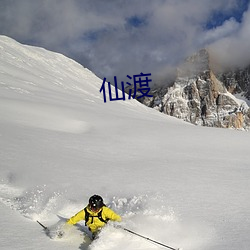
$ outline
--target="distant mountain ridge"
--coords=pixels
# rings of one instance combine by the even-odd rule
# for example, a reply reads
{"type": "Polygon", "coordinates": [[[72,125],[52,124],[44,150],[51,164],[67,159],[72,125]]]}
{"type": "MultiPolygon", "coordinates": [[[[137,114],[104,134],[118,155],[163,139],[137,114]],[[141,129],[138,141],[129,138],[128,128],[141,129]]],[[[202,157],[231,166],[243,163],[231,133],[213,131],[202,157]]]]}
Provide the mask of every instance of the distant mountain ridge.
{"type": "Polygon", "coordinates": [[[241,69],[236,69],[224,72],[225,73],[218,74],[218,79],[224,83],[229,92],[230,92],[233,94],[240,94],[246,98],[248,100],[250,100],[250,65],[245,68],[241,69]]]}
{"type": "Polygon", "coordinates": [[[183,64],[178,68],[176,78],[172,85],[157,87],[152,88],[153,97],[143,99],[142,103],[159,111],[197,125],[216,127],[242,129],[249,129],[250,125],[250,110],[248,105],[250,98],[250,66],[244,69],[240,69],[221,72],[216,72],[213,67],[208,50],[204,49],[187,58],[183,64]]]}

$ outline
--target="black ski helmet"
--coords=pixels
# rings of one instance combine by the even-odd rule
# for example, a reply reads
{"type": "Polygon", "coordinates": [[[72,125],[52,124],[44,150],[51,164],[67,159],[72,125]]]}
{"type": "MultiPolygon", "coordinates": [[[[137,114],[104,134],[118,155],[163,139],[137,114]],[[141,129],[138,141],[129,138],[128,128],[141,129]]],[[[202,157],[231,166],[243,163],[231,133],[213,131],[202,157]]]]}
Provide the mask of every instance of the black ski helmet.
{"type": "Polygon", "coordinates": [[[99,209],[103,207],[104,205],[102,197],[98,195],[94,195],[90,197],[89,201],[89,205],[91,209],[99,209]]]}

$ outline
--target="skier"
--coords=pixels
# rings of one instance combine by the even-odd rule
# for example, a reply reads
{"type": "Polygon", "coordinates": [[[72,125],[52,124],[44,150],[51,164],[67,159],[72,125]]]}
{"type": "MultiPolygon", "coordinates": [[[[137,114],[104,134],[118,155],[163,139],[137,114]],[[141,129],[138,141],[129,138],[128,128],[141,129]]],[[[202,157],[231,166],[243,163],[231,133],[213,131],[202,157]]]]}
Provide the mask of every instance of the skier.
{"type": "Polygon", "coordinates": [[[89,229],[92,233],[92,238],[94,239],[97,235],[101,228],[105,226],[105,225],[109,220],[121,222],[121,217],[112,210],[110,208],[106,207],[101,196],[97,195],[94,195],[89,198],[89,203],[86,207],[70,218],[67,222],[67,224],[71,225],[75,224],[81,220],[85,220],[85,224],[89,229]]]}

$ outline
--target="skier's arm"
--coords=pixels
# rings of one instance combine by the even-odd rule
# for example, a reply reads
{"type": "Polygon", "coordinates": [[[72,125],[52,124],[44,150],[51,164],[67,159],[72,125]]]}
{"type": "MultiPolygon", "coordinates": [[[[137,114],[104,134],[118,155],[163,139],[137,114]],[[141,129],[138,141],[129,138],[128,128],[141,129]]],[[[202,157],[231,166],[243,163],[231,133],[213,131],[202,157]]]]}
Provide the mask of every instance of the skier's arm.
{"type": "Polygon", "coordinates": [[[105,208],[105,216],[106,218],[111,220],[114,221],[120,222],[122,219],[120,216],[120,215],[117,214],[112,210],[106,207],[105,208]]]}
{"type": "Polygon", "coordinates": [[[67,222],[67,224],[73,225],[80,221],[80,220],[84,220],[85,216],[85,212],[86,211],[82,210],[80,211],[69,219],[67,222]]]}

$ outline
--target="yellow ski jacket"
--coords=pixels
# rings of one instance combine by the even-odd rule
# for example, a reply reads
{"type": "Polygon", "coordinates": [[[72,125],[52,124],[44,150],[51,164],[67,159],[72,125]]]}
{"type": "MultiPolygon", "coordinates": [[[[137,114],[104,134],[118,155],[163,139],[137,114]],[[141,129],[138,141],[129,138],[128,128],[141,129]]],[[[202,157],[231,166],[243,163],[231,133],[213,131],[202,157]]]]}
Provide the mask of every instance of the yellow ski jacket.
{"type": "MultiPolygon", "coordinates": [[[[89,216],[88,221],[85,221],[86,224],[92,233],[95,233],[107,223],[103,222],[109,220],[121,222],[121,217],[112,210],[109,208],[105,206],[103,206],[99,211],[95,212],[91,211],[88,207],[85,208],[89,214],[89,216]],[[99,215],[101,210],[101,218],[104,220],[104,221],[100,220],[98,217],[98,213],[99,215]]],[[[67,224],[69,224],[73,225],[80,221],[81,220],[85,220],[85,210],[83,209],[73,216],[67,221],[67,224]]]]}

